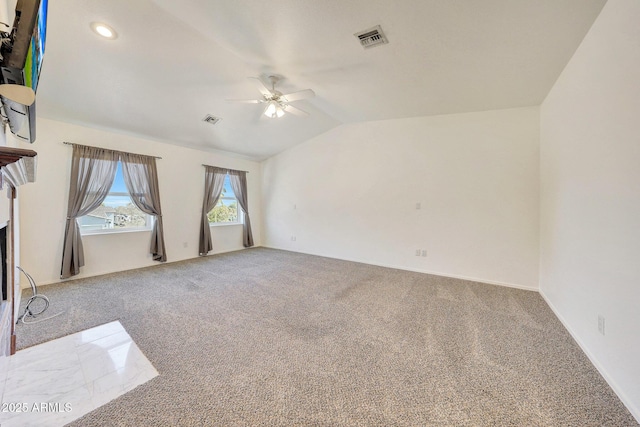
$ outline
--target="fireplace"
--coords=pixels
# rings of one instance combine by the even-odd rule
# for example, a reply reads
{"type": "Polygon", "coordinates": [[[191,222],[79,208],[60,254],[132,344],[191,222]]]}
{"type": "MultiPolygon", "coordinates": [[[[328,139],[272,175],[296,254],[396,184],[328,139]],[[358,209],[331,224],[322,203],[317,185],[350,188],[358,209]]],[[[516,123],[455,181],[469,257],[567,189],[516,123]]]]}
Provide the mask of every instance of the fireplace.
{"type": "Polygon", "coordinates": [[[0,374],[2,371],[2,367],[5,366],[5,356],[11,355],[11,337],[13,333],[13,322],[12,318],[13,314],[12,305],[13,305],[10,282],[10,272],[9,248],[8,229],[9,222],[0,223],[0,275],[2,279],[2,299],[0,302],[0,374]]]}
{"type": "Polygon", "coordinates": [[[9,294],[8,294],[7,265],[7,223],[1,225],[0,232],[0,274],[2,282],[2,301],[7,301],[9,294]]]}
{"type": "MultiPolygon", "coordinates": [[[[14,271],[15,267],[14,218],[14,202],[17,192],[16,188],[24,184],[35,181],[36,163],[37,152],[30,150],[4,146],[0,146],[0,189],[7,188],[8,204],[3,201],[0,205],[0,216],[8,219],[0,230],[0,263],[2,283],[2,299],[0,303],[0,356],[15,353],[16,338],[15,333],[16,312],[19,295],[16,295],[14,271]]],[[[0,372],[3,358],[0,357],[0,372]]]]}

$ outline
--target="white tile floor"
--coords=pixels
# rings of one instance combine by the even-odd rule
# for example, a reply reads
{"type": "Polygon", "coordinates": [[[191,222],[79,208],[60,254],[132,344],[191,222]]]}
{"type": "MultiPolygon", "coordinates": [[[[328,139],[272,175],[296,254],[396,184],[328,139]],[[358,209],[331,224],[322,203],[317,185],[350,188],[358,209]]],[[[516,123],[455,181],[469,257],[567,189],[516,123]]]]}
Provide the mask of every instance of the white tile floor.
{"type": "Polygon", "coordinates": [[[84,415],[157,376],[158,372],[140,350],[119,322],[116,321],[19,351],[9,358],[5,376],[0,377],[2,388],[2,397],[0,401],[0,423],[1,427],[22,426],[62,426],[84,415]]]}

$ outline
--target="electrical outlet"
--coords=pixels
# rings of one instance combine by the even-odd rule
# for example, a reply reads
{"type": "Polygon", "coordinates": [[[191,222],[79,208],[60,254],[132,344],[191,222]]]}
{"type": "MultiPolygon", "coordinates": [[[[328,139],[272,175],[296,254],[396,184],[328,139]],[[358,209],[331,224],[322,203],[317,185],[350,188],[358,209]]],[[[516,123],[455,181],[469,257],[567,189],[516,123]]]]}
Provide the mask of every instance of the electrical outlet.
{"type": "Polygon", "coordinates": [[[422,203],[418,202],[416,204],[416,210],[420,210],[421,208],[421,204],[422,203]]]}
{"type": "Polygon", "coordinates": [[[424,257],[428,256],[427,255],[427,251],[426,250],[422,250],[421,252],[421,256],[424,257]]]}
{"type": "Polygon", "coordinates": [[[291,241],[296,241],[296,236],[291,236],[291,241]]]}
{"type": "Polygon", "coordinates": [[[188,246],[188,242],[183,242],[183,248],[187,248],[188,246]]]}
{"type": "Polygon", "coordinates": [[[598,315],[598,331],[603,335],[605,335],[605,320],[604,316],[600,315],[598,315]]]}
{"type": "Polygon", "coordinates": [[[415,254],[415,256],[420,256],[421,251],[420,249],[416,249],[415,254]]]}

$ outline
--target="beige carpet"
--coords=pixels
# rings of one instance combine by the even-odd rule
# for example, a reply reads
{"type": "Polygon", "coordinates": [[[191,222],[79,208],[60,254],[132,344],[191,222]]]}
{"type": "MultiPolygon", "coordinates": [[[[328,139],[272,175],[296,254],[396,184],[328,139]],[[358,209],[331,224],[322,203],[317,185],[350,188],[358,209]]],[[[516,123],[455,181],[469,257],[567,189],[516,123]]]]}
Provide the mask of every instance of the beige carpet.
{"type": "Polygon", "coordinates": [[[50,314],[66,309],[66,314],[39,324],[18,326],[18,344],[21,348],[114,320],[120,322],[160,373],[158,377],[78,420],[73,426],[290,426],[633,426],[637,424],[537,293],[276,250],[259,248],[44,287],[40,288],[51,300],[50,314]]]}

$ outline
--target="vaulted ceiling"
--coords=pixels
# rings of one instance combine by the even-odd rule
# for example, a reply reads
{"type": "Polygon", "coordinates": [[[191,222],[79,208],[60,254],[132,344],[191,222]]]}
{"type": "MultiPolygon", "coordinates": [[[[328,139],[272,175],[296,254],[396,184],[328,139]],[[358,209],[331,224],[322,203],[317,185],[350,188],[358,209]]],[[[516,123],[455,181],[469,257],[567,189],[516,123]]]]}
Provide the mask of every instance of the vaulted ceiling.
{"type": "Polygon", "coordinates": [[[245,0],[49,0],[49,22],[45,57],[37,95],[38,115],[58,120],[109,129],[205,150],[222,150],[260,161],[344,123],[540,105],[607,0],[275,0],[267,1],[245,0]],[[263,105],[229,103],[227,99],[258,98],[260,94],[252,77],[273,74],[285,77],[276,88],[285,93],[310,88],[316,92],[315,98],[294,103],[311,115],[307,117],[288,115],[276,120],[262,116],[263,105]],[[380,24],[390,43],[365,50],[353,34],[380,24]],[[118,32],[117,40],[104,40],[91,31],[91,22],[105,22],[118,32]],[[215,126],[201,121],[208,113],[223,119],[215,126]]]}

